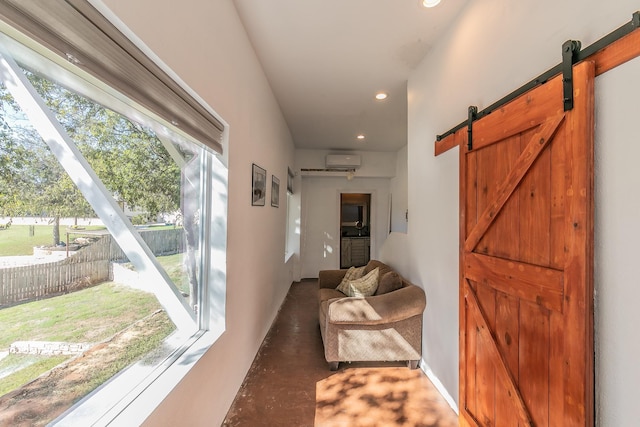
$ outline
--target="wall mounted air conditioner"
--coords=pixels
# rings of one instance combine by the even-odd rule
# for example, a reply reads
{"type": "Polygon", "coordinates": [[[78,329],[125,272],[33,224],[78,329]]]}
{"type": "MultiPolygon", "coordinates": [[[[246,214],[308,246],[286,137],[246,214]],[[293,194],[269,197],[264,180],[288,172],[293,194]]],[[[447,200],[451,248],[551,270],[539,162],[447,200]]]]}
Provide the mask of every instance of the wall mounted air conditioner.
{"type": "Polygon", "coordinates": [[[334,154],[326,156],[326,169],[358,169],[361,165],[361,159],[360,155],[350,154],[334,154]]]}

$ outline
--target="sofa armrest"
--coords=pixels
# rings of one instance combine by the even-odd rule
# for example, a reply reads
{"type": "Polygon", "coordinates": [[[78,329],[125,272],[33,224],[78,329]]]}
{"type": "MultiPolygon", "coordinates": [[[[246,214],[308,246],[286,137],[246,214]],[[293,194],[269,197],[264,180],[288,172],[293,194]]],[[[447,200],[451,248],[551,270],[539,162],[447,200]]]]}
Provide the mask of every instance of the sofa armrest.
{"type": "Polygon", "coordinates": [[[355,297],[351,298],[347,297],[331,301],[328,308],[327,319],[328,323],[337,324],[378,325],[405,320],[423,313],[426,306],[426,298],[424,290],[413,284],[395,291],[381,295],[362,298],[355,297]]]}
{"type": "Polygon", "coordinates": [[[319,271],[318,284],[319,288],[336,288],[340,284],[346,273],[348,269],[341,269],[339,270],[323,270],[319,271]]]}

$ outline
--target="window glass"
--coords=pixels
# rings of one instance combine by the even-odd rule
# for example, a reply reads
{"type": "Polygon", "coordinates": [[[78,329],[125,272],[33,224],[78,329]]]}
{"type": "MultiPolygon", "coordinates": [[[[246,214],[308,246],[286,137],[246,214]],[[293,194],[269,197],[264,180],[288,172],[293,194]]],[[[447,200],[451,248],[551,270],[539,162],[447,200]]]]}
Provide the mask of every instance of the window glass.
{"type": "Polygon", "coordinates": [[[68,137],[67,144],[75,146],[90,172],[90,183],[81,170],[71,169],[43,136],[42,125],[27,118],[20,103],[3,84],[0,88],[0,318],[3,331],[0,341],[0,420],[29,418],[35,425],[49,422],[119,372],[137,362],[137,379],[153,369],[183,343],[183,333],[205,328],[207,314],[202,301],[206,292],[209,228],[204,226],[210,219],[205,187],[212,171],[207,167],[213,154],[203,146],[192,142],[158,137],[154,131],[65,88],[47,78],[25,70],[26,76],[68,137]],[[107,189],[101,199],[101,188],[107,189]]]}

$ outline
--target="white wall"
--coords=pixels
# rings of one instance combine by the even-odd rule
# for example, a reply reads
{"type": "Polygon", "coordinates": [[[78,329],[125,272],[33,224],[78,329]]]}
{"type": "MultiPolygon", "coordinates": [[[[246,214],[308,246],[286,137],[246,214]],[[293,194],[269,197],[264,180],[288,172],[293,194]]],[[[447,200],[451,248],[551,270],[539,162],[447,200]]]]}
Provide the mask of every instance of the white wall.
{"type": "Polygon", "coordinates": [[[388,215],[389,207],[389,178],[360,178],[356,176],[353,180],[348,180],[344,177],[302,177],[302,223],[301,250],[302,278],[317,278],[319,270],[340,268],[340,192],[371,193],[371,258],[377,258],[380,245],[387,239],[389,219],[388,215]]]}
{"type": "Polygon", "coordinates": [[[231,1],[184,0],[178,3],[173,0],[105,0],[105,4],[174,71],[230,125],[228,149],[229,182],[226,315],[226,331],[148,420],[147,425],[220,425],[225,416],[292,281],[293,261],[284,264],[286,211],[285,207],[287,167],[293,167],[294,153],[292,139],[282,115],[231,1]],[[269,177],[274,173],[280,180],[280,208],[270,207],[270,187],[267,196],[267,206],[251,207],[251,169],[253,161],[266,169],[269,177]]]}
{"type": "Polygon", "coordinates": [[[637,303],[640,299],[640,290],[636,267],[638,254],[637,243],[640,239],[640,193],[637,188],[640,178],[637,160],[640,156],[640,147],[637,128],[638,112],[637,102],[640,97],[640,57],[603,75],[596,79],[596,187],[595,270],[596,310],[595,317],[596,341],[595,346],[596,356],[597,418],[601,426],[640,426],[640,406],[637,401],[636,385],[640,377],[640,369],[637,356],[640,352],[640,341],[635,327],[640,321],[637,303]]]}
{"type": "MultiPolygon", "coordinates": [[[[317,277],[320,270],[340,268],[340,231],[339,220],[340,192],[372,193],[372,202],[371,259],[379,258],[379,250],[387,238],[389,231],[390,218],[389,218],[391,182],[397,179],[395,186],[397,192],[406,194],[406,166],[396,159],[404,152],[377,152],[352,150],[349,154],[360,154],[362,163],[352,180],[347,180],[346,173],[337,173],[338,176],[330,176],[321,172],[302,175],[301,196],[301,235],[300,239],[301,277],[306,278],[317,277]],[[398,173],[405,173],[405,178],[396,178],[398,173]],[[398,163],[405,169],[397,171],[398,163]]],[[[325,158],[327,154],[337,154],[341,151],[300,149],[295,150],[296,175],[301,175],[300,169],[325,169],[325,158]]]]}
{"type": "MultiPolygon", "coordinates": [[[[441,38],[410,78],[408,86],[409,107],[408,130],[409,178],[409,227],[410,279],[425,288],[429,302],[425,315],[424,356],[426,362],[453,397],[458,396],[458,149],[454,150],[434,158],[432,142],[437,136],[466,119],[468,105],[484,108],[561,61],[561,44],[568,39],[579,39],[585,47],[630,20],[633,12],[638,9],[637,0],[618,0],[614,2],[595,0],[526,0],[471,0],[456,22],[441,38]]],[[[636,353],[627,340],[637,340],[629,326],[640,322],[640,311],[630,309],[637,293],[631,260],[627,263],[617,255],[636,249],[631,245],[638,236],[628,209],[638,218],[637,198],[631,197],[633,181],[638,182],[637,169],[620,167],[619,155],[601,133],[603,128],[614,127],[612,139],[618,140],[631,150],[637,153],[636,134],[631,128],[618,128],[603,110],[597,115],[598,143],[597,172],[598,197],[603,195],[602,186],[618,186],[616,190],[607,192],[606,200],[596,199],[597,252],[596,259],[598,300],[597,313],[597,418],[600,425],[637,425],[638,406],[632,403],[636,379],[640,379],[640,366],[624,358],[636,353]],[[618,217],[621,208],[628,217],[618,217]],[[623,175],[627,181],[617,182],[623,175]],[[616,382],[611,377],[621,378],[616,382]]],[[[620,105],[622,120],[632,123],[637,115],[637,101],[625,100],[620,105]]],[[[612,85],[618,85],[625,90],[632,77],[620,75],[619,80],[612,76],[612,85]]],[[[626,161],[636,158],[627,151],[626,161]]]]}
{"type": "Polygon", "coordinates": [[[406,233],[396,232],[391,232],[381,247],[379,253],[379,259],[396,270],[402,275],[408,277],[409,268],[408,245],[408,237],[406,233]]]}

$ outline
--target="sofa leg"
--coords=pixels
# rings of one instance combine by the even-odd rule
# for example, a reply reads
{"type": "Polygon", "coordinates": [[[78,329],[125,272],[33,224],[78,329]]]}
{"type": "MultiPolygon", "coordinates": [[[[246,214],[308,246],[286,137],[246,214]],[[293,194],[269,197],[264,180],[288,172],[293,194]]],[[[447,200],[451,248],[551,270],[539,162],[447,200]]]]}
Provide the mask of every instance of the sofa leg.
{"type": "Polygon", "coordinates": [[[336,371],[338,370],[339,362],[337,361],[333,362],[329,362],[329,367],[331,371],[336,371]]]}
{"type": "Polygon", "coordinates": [[[419,366],[419,360],[410,360],[407,362],[407,366],[411,369],[417,369],[419,366]]]}

